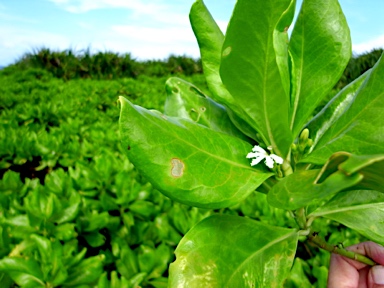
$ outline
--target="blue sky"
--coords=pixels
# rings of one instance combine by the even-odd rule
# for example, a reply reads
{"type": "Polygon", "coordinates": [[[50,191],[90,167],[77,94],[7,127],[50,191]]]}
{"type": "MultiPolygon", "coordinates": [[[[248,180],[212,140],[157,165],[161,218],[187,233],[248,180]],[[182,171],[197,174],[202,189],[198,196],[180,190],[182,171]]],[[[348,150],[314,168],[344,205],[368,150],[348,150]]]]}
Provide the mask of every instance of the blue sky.
{"type": "MultiPolygon", "coordinates": [[[[90,47],[92,51],[110,51],[122,53],[131,53],[133,57],[140,59],[163,59],[171,54],[184,55],[199,57],[199,52],[195,39],[189,25],[188,15],[189,9],[194,0],[0,0],[0,66],[5,66],[11,64],[27,52],[40,47],[45,47],[57,50],[63,50],[69,48],[79,50],[90,47]]],[[[339,0],[350,27],[351,31],[354,53],[360,53],[378,47],[384,47],[384,0],[339,0]]],[[[225,30],[236,0],[206,0],[204,1],[221,28],[225,30]]]]}

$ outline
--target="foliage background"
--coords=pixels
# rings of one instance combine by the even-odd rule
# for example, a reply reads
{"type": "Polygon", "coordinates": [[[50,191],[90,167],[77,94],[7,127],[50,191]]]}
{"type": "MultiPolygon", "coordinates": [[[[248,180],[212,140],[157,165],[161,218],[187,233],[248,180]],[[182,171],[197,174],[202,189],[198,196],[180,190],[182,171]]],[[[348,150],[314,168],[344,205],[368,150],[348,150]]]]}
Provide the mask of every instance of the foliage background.
{"type": "MultiPolygon", "coordinates": [[[[143,107],[162,110],[166,96],[164,86],[166,79],[175,75],[193,83],[209,95],[199,60],[181,56],[171,56],[165,60],[139,62],[131,58],[130,54],[122,55],[108,52],[91,55],[88,51],[52,51],[42,48],[32,53],[26,54],[16,63],[0,71],[0,287],[14,287],[18,284],[24,287],[167,287],[168,264],[174,260],[173,251],[181,237],[200,220],[214,213],[236,214],[256,219],[277,226],[293,226],[291,217],[281,210],[270,208],[263,194],[254,194],[235,207],[215,211],[188,207],[174,202],[158,192],[139,174],[124,155],[118,133],[118,117],[117,96],[122,95],[143,107]]],[[[299,247],[296,261],[285,287],[325,287],[329,255],[303,244],[299,247]]],[[[383,50],[374,50],[369,53],[353,57],[339,82],[317,110],[321,108],[336,92],[374,65],[383,50]]],[[[361,236],[339,224],[324,220],[313,225],[331,243],[341,243],[346,246],[365,240],[361,236]]]]}

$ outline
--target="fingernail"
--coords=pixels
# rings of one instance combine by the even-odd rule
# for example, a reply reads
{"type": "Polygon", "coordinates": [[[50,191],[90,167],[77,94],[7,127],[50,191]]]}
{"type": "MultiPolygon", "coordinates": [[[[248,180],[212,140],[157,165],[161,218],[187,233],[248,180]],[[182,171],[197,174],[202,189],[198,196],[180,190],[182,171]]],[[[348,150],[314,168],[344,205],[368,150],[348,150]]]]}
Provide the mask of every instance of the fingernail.
{"type": "Polygon", "coordinates": [[[373,280],[375,284],[384,284],[384,266],[376,265],[377,266],[372,267],[371,271],[373,280]]]}

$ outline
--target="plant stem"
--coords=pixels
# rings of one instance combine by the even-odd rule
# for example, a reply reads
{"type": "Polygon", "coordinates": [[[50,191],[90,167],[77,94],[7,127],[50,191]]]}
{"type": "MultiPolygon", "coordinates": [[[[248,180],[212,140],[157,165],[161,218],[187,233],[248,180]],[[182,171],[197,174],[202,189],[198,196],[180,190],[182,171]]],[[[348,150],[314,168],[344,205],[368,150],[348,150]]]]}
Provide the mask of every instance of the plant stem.
{"type": "Polygon", "coordinates": [[[308,236],[308,240],[314,244],[318,247],[327,251],[344,256],[350,259],[355,260],[368,265],[373,266],[377,264],[372,260],[369,258],[365,256],[345,249],[338,246],[333,245],[329,244],[323,239],[319,236],[317,232],[315,232],[311,231],[311,232],[308,236]]]}
{"type": "Polygon", "coordinates": [[[300,228],[300,229],[305,230],[308,228],[307,225],[306,212],[304,207],[302,207],[294,212],[295,218],[296,223],[297,223],[300,228]]]}
{"type": "Polygon", "coordinates": [[[293,171],[291,166],[287,160],[285,160],[282,165],[282,168],[284,176],[289,176],[287,175],[293,174],[293,171]]]}

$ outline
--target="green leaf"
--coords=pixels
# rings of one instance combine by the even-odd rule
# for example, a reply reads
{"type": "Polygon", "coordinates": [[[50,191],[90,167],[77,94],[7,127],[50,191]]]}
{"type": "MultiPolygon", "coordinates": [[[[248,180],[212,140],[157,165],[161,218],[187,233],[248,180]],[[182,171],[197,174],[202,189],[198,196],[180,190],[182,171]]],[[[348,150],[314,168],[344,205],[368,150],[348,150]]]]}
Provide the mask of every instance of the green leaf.
{"type": "Polygon", "coordinates": [[[143,244],[139,246],[137,250],[138,254],[137,258],[140,271],[149,274],[152,270],[154,268],[155,262],[155,249],[152,247],[148,245],[143,244]]]}
{"type": "Polygon", "coordinates": [[[280,208],[293,210],[307,205],[316,203],[323,199],[336,193],[345,190],[370,189],[384,192],[384,155],[354,155],[344,152],[338,152],[331,156],[321,170],[299,170],[280,181],[271,189],[268,195],[268,202],[273,206],[280,208]]]}
{"type": "Polygon", "coordinates": [[[196,37],[200,50],[204,74],[206,78],[208,87],[213,94],[213,99],[224,104],[232,103],[233,99],[223,84],[219,74],[219,68],[221,60],[221,51],[224,40],[224,36],[218,25],[216,23],[207,9],[203,1],[197,0],[191,7],[190,15],[189,15],[192,28],[196,37]]]}
{"type": "Polygon", "coordinates": [[[89,284],[96,283],[103,271],[103,263],[105,259],[105,254],[101,254],[96,256],[90,257],[83,260],[77,265],[72,267],[68,270],[68,276],[67,281],[62,285],[67,286],[72,286],[84,284],[89,284]]]}
{"type": "Polygon", "coordinates": [[[130,248],[129,246],[122,246],[120,256],[118,260],[116,261],[117,271],[126,278],[129,279],[139,272],[139,267],[137,256],[130,248]]]}
{"type": "Polygon", "coordinates": [[[167,96],[164,109],[164,113],[168,116],[178,117],[182,118],[189,119],[212,129],[216,131],[225,133],[242,139],[247,141],[247,137],[237,129],[231,121],[225,109],[222,105],[218,104],[209,98],[200,90],[194,85],[176,77],[172,77],[167,80],[166,85],[167,96]]]}
{"type": "Polygon", "coordinates": [[[326,131],[334,124],[349,107],[353,103],[355,95],[370,72],[372,70],[368,70],[368,71],[355,80],[340,91],[305,127],[309,129],[310,134],[309,136],[313,141],[310,151],[312,151],[326,131]]]}
{"type": "Polygon", "coordinates": [[[188,120],[165,116],[134,105],[124,98],[120,97],[121,106],[120,123],[120,130],[123,146],[130,160],[143,175],[159,190],[167,196],[177,201],[193,206],[208,208],[217,208],[230,206],[242,200],[255,190],[263,181],[272,175],[260,166],[256,169],[251,167],[245,155],[253,149],[250,144],[237,138],[221,133],[212,130],[188,120]]]}
{"type": "Polygon", "coordinates": [[[157,209],[155,208],[157,208],[152,202],[140,200],[138,200],[129,205],[129,209],[135,213],[142,216],[146,218],[148,218],[154,215],[156,215],[157,209]]]}
{"type": "Polygon", "coordinates": [[[311,288],[313,287],[309,281],[304,271],[303,265],[308,265],[305,261],[299,258],[295,258],[294,263],[287,280],[284,284],[284,288],[311,288]]]}
{"type": "Polygon", "coordinates": [[[318,164],[323,164],[334,152],[343,151],[358,155],[384,154],[384,119],[383,115],[384,99],[384,67],[384,57],[381,57],[373,68],[356,94],[349,108],[324,134],[312,151],[302,162],[318,164]]]}
{"type": "Polygon", "coordinates": [[[282,37],[274,37],[275,29],[280,28],[281,15],[290,9],[291,0],[268,1],[260,0],[254,1],[238,0],[228,27],[223,47],[220,75],[224,84],[241,110],[235,112],[252,126],[260,135],[265,145],[272,146],[274,153],[282,157],[286,156],[292,141],[292,136],[289,127],[289,96],[286,92],[287,82],[287,72],[282,72],[284,68],[280,59],[281,51],[281,43],[282,37]],[[279,60],[278,62],[275,47],[279,50],[279,60]]]}
{"type": "Polygon", "coordinates": [[[384,245],[384,194],[380,192],[367,190],[357,190],[355,191],[348,191],[339,193],[328,202],[311,213],[308,217],[323,217],[331,219],[355,230],[371,240],[384,245]]]}
{"type": "Polygon", "coordinates": [[[358,183],[363,179],[363,176],[357,173],[347,176],[341,171],[337,171],[327,177],[320,182],[318,181],[320,170],[316,169],[317,170],[299,170],[292,174],[284,178],[275,185],[272,188],[268,194],[268,203],[275,207],[289,210],[293,210],[312,204],[318,203],[323,199],[347,188],[352,187],[358,183]]]}
{"type": "Polygon", "coordinates": [[[283,87],[286,95],[290,94],[290,66],[290,56],[288,52],[289,37],[288,36],[288,29],[291,24],[294,17],[295,10],[296,4],[296,0],[292,0],[286,10],[282,14],[274,30],[273,35],[274,46],[276,54],[276,59],[282,80],[283,87]]]}
{"type": "Polygon", "coordinates": [[[91,247],[99,247],[103,245],[104,245],[106,238],[105,236],[98,232],[93,232],[91,233],[84,233],[83,236],[87,242],[91,247]]]}
{"type": "Polygon", "coordinates": [[[296,250],[298,235],[296,230],[270,226],[247,218],[225,215],[216,215],[205,219],[191,229],[180,242],[175,252],[177,260],[170,265],[169,287],[282,287],[285,279],[288,275],[296,250]]]}
{"type": "Polygon", "coordinates": [[[43,280],[43,274],[38,264],[35,260],[31,259],[15,258],[9,257],[5,257],[0,260],[0,272],[5,272],[19,285],[25,287],[45,287],[43,280]]]}
{"type": "Polygon", "coordinates": [[[294,135],[298,135],[304,124],[320,102],[329,92],[337,82],[342,74],[351,56],[351,45],[350,32],[345,17],[337,0],[326,0],[322,1],[312,0],[305,0],[303,3],[292,33],[289,48],[289,52],[292,57],[292,92],[291,101],[292,113],[291,127],[294,135]]]}
{"type": "MultiPolygon", "coordinates": [[[[228,115],[236,127],[246,135],[251,138],[256,140],[256,130],[250,126],[247,122],[242,119],[241,111],[235,101],[222,82],[219,70],[221,61],[222,48],[224,41],[224,35],[214,20],[204,4],[202,0],[198,0],[191,6],[190,16],[190,20],[192,28],[197,40],[200,50],[202,64],[208,88],[212,94],[212,99],[228,108],[227,111],[228,115]],[[236,111],[239,116],[238,116],[232,111],[236,111]]],[[[252,120],[247,117],[248,122],[252,120]]]]}
{"type": "Polygon", "coordinates": [[[318,176],[319,181],[327,177],[332,173],[338,170],[342,172],[347,176],[353,175],[358,173],[363,178],[360,182],[348,190],[366,189],[375,190],[382,192],[384,192],[384,154],[380,155],[352,155],[349,153],[343,152],[339,152],[332,155],[328,161],[324,166],[318,176]]]}

